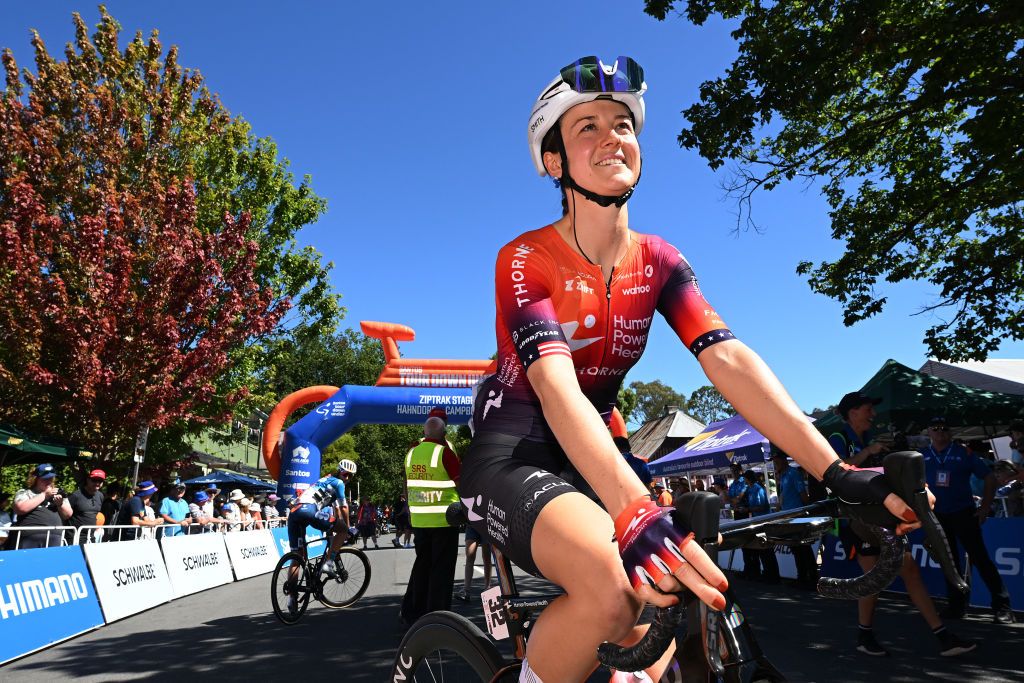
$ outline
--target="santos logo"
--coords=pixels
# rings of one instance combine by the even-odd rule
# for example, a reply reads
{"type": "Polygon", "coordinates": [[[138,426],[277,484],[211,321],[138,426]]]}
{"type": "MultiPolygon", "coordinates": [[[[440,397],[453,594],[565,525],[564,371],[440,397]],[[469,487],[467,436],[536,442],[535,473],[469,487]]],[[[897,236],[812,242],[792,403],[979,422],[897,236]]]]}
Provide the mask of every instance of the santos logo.
{"type": "Polygon", "coordinates": [[[5,620],[10,616],[18,616],[88,597],[88,592],[83,575],[77,572],[73,574],[63,574],[59,576],[7,584],[0,591],[0,617],[5,620]]]}

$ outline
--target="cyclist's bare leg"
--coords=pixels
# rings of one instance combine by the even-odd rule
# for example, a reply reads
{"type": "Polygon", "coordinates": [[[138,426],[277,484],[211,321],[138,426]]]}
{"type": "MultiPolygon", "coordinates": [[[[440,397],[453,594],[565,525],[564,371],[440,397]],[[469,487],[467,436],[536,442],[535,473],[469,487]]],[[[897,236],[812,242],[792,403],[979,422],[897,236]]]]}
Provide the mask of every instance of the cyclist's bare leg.
{"type": "Polygon", "coordinates": [[[348,538],[349,535],[348,530],[343,521],[338,520],[335,524],[333,529],[334,533],[332,537],[330,548],[332,558],[343,545],[348,538]]]}
{"type": "Polygon", "coordinates": [[[567,592],[544,609],[533,628],[528,645],[527,656],[532,671],[546,683],[583,681],[597,666],[596,647],[604,641],[618,642],[630,635],[642,608],[642,602],[630,586],[613,540],[613,523],[607,513],[582,494],[568,493],[557,497],[545,506],[536,520],[532,533],[531,550],[536,564],[545,577],[562,587],[567,592]]]}

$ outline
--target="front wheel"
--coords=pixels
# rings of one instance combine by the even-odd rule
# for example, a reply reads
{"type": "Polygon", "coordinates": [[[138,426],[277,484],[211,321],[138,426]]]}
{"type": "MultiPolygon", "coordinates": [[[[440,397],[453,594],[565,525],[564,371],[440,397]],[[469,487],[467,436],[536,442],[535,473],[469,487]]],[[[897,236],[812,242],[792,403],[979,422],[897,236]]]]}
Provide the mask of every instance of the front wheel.
{"type": "Polygon", "coordinates": [[[310,578],[307,566],[301,552],[291,551],[283,556],[279,561],[272,576],[271,589],[272,604],[275,615],[282,623],[289,625],[297,623],[307,609],[310,597],[310,578]]]}
{"type": "Polygon", "coordinates": [[[451,612],[439,611],[430,613],[417,620],[402,640],[388,680],[471,682],[489,682],[504,663],[495,646],[484,633],[466,618],[451,612]]]}
{"type": "Polygon", "coordinates": [[[368,558],[363,552],[355,548],[344,547],[337,552],[335,560],[335,572],[327,571],[325,562],[321,564],[319,600],[326,606],[332,608],[343,608],[355,603],[365,592],[371,579],[371,570],[368,558]]]}

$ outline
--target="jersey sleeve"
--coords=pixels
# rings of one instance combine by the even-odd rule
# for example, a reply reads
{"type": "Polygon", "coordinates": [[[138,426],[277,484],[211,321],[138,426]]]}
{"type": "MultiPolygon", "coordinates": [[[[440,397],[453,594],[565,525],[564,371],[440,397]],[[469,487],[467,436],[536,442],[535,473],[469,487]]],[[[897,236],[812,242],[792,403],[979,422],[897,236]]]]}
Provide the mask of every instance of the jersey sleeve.
{"type": "Polygon", "coordinates": [[[552,288],[556,281],[556,269],[547,253],[529,241],[521,240],[507,245],[499,252],[495,272],[495,291],[500,320],[510,335],[517,354],[525,369],[544,356],[559,355],[572,359],[569,346],[557,319],[552,298],[552,288]]]}
{"type": "Polygon", "coordinates": [[[669,273],[657,300],[657,310],[662,314],[681,340],[695,356],[699,356],[702,351],[715,344],[735,338],[719,315],[703,296],[692,268],[679,251],[669,244],[660,240],[656,245],[659,272],[669,273]]]}

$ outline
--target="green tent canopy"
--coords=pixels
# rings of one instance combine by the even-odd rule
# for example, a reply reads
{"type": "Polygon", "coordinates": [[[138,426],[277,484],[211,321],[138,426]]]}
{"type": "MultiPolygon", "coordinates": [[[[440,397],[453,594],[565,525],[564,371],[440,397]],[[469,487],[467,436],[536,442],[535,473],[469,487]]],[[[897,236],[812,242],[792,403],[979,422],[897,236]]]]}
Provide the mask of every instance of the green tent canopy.
{"type": "MultiPolygon", "coordinates": [[[[1010,423],[1024,418],[1024,397],[972,388],[917,371],[890,359],[882,367],[860,390],[868,395],[882,400],[876,408],[877,413],[874,428],[884,431],[900,431],[910,434],[919,433],[933,417],[942,416],[958,436],[975,438],[996,436],[1007,432],[1010,423]]],[[[814,426],[827,435],[840,428],[844,422],[834,413],[818,420],[814,426]]]]}
{"type": "Polygon", "coordinates": [[[68,462],[80,457],[87,457],[91,454],[76,447],[68,446],[47,442],[32,438],[9,425],[0,425],[0,464],[8,465],[29,463],[34,464],[46,462],[51,463],[68,462]]]}

